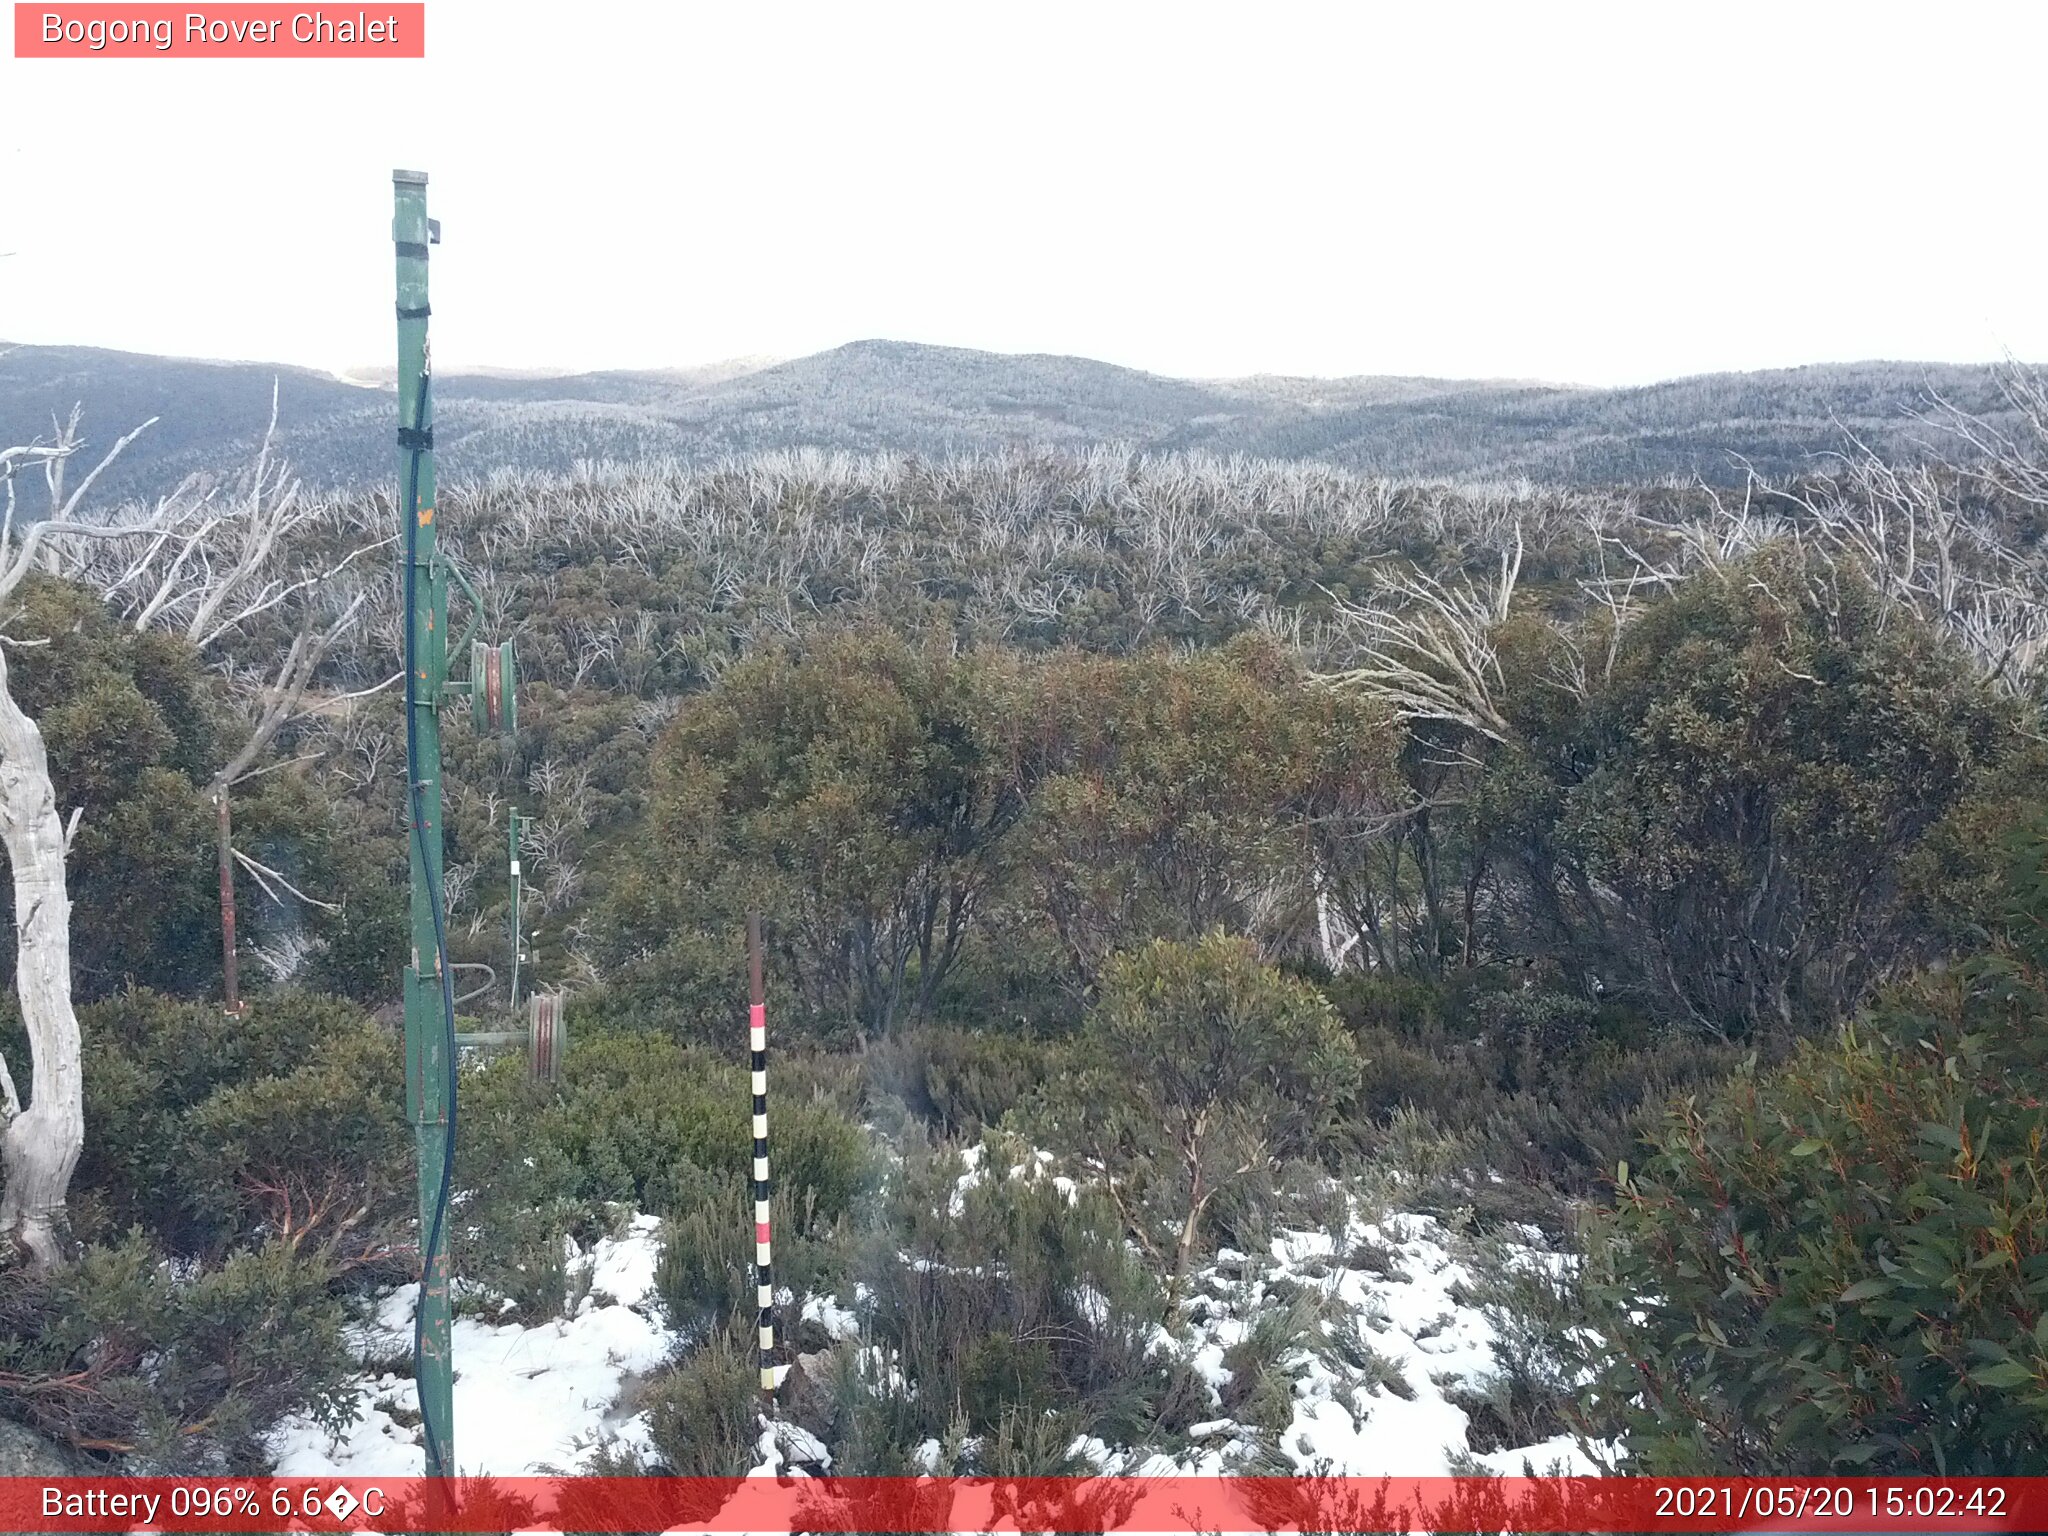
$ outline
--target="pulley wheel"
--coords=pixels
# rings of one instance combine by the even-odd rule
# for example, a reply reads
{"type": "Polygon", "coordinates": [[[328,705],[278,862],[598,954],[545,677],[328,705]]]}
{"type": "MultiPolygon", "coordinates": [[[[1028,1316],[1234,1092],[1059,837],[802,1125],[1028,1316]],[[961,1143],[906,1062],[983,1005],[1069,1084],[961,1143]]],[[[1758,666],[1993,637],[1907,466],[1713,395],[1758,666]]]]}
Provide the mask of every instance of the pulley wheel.
{"type": "Polygon", "coordinates": [[[563,999],[560,994],[536,992],[529,997],[529,1059],[531,1074],[536,1080],[553,1083],[559,1075],[561,1059],[566,1045],[566,1033],[563,1018],[563,999]]]}
{"type": "Polygon", "coordinates": [[[510,737],[517,730],[517,686],[513,642],[509,639],[502,642],[497,649],[498,663],[497,680],[499,689],[496,717],[498,731],[510,737]]]}
{"type": "Polygon", "coordinates": [[[472,647],[470,675],[470,690],[473,726],[479,734],[494,734],[496,729],[492,706],[492,689],[490,681],[496,662],[495,649],[477,641],[472,647]]]}

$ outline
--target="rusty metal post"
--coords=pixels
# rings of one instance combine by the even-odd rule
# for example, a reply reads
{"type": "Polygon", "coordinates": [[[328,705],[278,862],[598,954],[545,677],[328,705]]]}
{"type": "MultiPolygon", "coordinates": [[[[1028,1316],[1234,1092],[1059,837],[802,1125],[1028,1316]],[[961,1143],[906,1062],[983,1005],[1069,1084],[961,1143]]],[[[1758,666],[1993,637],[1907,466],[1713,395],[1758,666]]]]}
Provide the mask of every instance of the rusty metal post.
{"type": "Polygon", "coordinates": [[[229,791],[223,786],[217,797],[217,828],[219,895],[223,941],[224,1011],[229,1016],[239,1016],[243,1010],[238,993],[236,914],[233,871],[231,814],[229,791]]]}

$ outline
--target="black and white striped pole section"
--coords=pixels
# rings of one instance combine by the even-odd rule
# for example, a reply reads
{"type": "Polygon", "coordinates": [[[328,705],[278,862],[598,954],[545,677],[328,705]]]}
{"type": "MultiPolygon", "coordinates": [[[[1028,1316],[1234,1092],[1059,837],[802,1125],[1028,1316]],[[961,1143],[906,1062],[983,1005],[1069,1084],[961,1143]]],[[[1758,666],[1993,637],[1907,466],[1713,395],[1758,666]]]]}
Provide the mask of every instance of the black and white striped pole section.
{"type": "Polygon", "coordinates": [[[770,1184],[767,1131],[765,1002],[759,913],[748,914],[749,1017],[753,1142],[753,1161],[760,1380],[761,1390],[772,1397],[775,1388],[774,1353],[775,1336],[771,1249],[770,1184]]]}

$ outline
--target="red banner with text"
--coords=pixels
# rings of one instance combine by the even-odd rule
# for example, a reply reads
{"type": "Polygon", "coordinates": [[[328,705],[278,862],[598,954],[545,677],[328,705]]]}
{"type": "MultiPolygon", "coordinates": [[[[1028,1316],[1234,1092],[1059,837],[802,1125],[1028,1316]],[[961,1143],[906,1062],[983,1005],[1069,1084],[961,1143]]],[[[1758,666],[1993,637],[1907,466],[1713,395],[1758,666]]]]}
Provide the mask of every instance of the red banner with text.
{"type": "Polygon", "coordinates": [[[2007,1532],[2048,1530],[2048,1478],[1536,1478],[1176,1477],[1151,1478],[515,1478],[179,1479],[0,1478],[0,1530],[12,1532],[668,1532],[1148,1532],[1524,1532],[2007,1532]]]}

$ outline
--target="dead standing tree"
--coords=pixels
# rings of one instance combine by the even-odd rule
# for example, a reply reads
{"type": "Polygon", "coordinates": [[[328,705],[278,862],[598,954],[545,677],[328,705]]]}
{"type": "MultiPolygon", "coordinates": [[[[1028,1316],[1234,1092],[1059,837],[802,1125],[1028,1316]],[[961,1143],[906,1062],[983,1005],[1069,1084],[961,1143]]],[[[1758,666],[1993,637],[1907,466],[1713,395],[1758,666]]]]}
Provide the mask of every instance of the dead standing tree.
{"type": "MultiPolygon", "coordinates": [[[[69,573],[96,591],[138,633],[153,627],[178,632],[200,655],[217,654],[260,623],[290,634],[281,659],[246,682],[247,733],[210,779],[206,793],[216,810],[225,1007],[240,1012],[234,882],[238,865],[276,902],[288,895],[325,908],[277,871],[233,846],[232,794],[236,785],[270,769],[256,766],[284,728],[309,712],[300,707],[322,662],[361,619],[372,595],[353,569],[359,559],[393,542],[355,537],[315,553],[309,535],[325,517],[274,453],[278,397],[274,388],[270,420],[253,465],[226,500],[177,494],[165,502],[124,542],[98,547],[69,573]]],[[[342,698],[354,698],[389,686],[403,675],[397,674],[342,698]]]]}
{"type": "MultiPolygon", "coordinates": [[[[18,1253],[39,1269],[61,1263],[66,1245],[65,1196],[84,1141],[80,1031],[72,1002],[67,855],[79,813],[74,809],[68,826],[60,820],[43,734],[14,700],[8,678],[8,643],[0,636],[0,829],[12,875],[17,943],[16,987],[30,1054],[30,1098],[25,1106],[4,1060],[0,1058],[0,1262],[18,1253]]],[[[60,567],[81,545],[118,536],[126,530],[73,520],[71,515],[94,481],[150,422],[121,438],[67,498],[64,470],[81,445],[74,416],[52,442],[0,449],[0,480],[5,486],[5,516],[0,518],[0,612],[30,573],[60,567]],[[52,515],[16,534],[16,483],[21,470],[40,467],[50,494],[52,515]]]]}
{"type": "MultiPolygon", "coordinates": [[[[5,515],[0,515],[0,631],[9,598],[33,572],[79,580],[119,607],[133,628],[177,627],[202,651],[264,619],[296,614],[296,636],[261,694],[249,734],[213,780],[225,812],[225,796],[293,717],[321,660],[364,610],[366,592],[350,590],[344,572],[376,544],[362,544],[330,560],[292,565],[291,536],[310,519],[283,470],[270,467],[273,423],[242,495],[224,506],[186,486],[154,505],[89,520],[75,515],[90,487],[150,422],[120,438],[76,487],[67,491],[66,470],[84,448],[76,411],[49,440],[0,450],[5,515]],[[49,496],[49,516],[17,532],[17,483],[29,468],[40,468],[49,496]]],[[[0,1059],[0,1263],[17,1254],[39,1269],[60,1264],[67,1246],[65,1199],[83,1141],[81,1044],[72,997],[67,859],[81,809],[60,820],[42,731],[15,703],[6,675],[8,643],[0,633],[0,827],[13,883],[17,947],[16,986],[29,1047],[30,1093],[25,1105],[4,1059],[0,1059]]],[[[283,879],[224,844],[224,857],[241,861],[264,884],[283,879]]]]}

